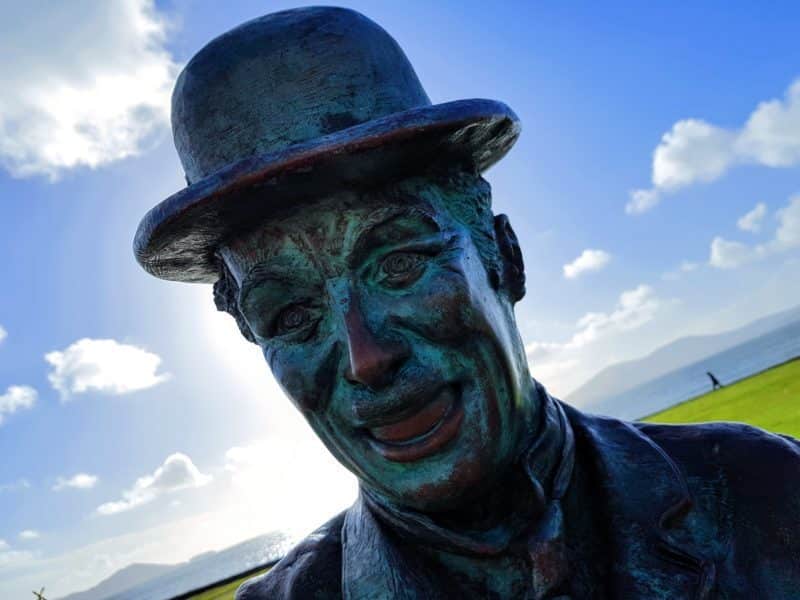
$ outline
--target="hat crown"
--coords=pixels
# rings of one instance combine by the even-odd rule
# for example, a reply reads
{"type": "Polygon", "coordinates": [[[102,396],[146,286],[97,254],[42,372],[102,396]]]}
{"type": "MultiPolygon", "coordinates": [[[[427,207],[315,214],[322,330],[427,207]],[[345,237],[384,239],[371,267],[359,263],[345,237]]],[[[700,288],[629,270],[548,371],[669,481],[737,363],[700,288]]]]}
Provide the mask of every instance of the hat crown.
{"type": "Polygon", "coordinates": [[[332,7],[312,7],[278,12],[248,22],[211,41],[190,60],[177,80],[172,99],[172,121],[175,143],[189,183],[193,183],[234,162],[256,155],[279,151],[294,144],[315,139],[364,122],[420,106],[429,106],[430,102],[409,61],[395,40],[375,22],[352,10],[332,7]]]}

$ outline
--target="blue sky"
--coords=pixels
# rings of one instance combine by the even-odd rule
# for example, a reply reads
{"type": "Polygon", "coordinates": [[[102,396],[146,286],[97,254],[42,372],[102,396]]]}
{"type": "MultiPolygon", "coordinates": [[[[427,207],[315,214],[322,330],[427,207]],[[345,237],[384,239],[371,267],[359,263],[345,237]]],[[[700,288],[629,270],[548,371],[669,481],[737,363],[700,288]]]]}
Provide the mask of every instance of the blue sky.
{"type": "MultiPolygon", "coordinates": [[[[255,348],[240,340],[232,320],[214,311],[209,287],[162,282],[145,274],[133,260],[130,243],[141,215],[184,184],[169,132],[167,103],[175,73],[206,41],[249,18],[300,3],[119,0],[55,8],[43,2],[4,5],[0,48],[15,59],[0,66],[5,89],[0,104],[0,328],[0,555],[0,596],[13,597],[45,584],[54,596],[87,587],[132,561],[176,561],[279,527],[306,532],[352,499],[355,483],[320,447],[280,393],[255,348]]],[[[796,43],[797,3],[668,3],[508,2],[502,8],[482,2],[371,1],[339,3],[357,9],[384,26],[403,46],[434,103],[477,96],[503,100],[521,116],[524,134],[509,156],[488,173],[496,211],[508,213],[522,243],[528,275],[528,294],[516,311],[534,374],[558,394],[567,394],[607,364],[642,355],[682,335],[721,331],[800,302],[800,90],[800,49],[796,43]]]]}

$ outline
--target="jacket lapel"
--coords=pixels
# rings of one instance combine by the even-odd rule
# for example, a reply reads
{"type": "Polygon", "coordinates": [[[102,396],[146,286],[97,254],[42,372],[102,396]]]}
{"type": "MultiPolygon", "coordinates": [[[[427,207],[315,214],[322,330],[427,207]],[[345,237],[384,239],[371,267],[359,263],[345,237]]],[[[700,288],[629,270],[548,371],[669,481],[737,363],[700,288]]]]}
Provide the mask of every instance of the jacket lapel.
{"type": "Polygon", "coordinates": [[[585,414],[562,404],[582,447],[590,449],[583,458],[594,472],[602,493],[597,495],[605,505],[611,554],[613,558],[612,579],[608,587],[614,598],[685,599],[708,599],[714,586],[715,573],[713,563],[702,557],[690,523],[692,504],[685,480],[678,468],[662,449],[630,423],[585,414]]]}
{"type": "Polygon", "coordinates": [[[347,510],[342,530],[342,593],[344,600],[417,600],[428,597],[435,584],[425,576],[426,570],[422,565],[411,564],[412,559],[407,552],[402,552],[393,536],[386,533],[365,504],[363,497],[360,493],[356,503],[347,510]]]}

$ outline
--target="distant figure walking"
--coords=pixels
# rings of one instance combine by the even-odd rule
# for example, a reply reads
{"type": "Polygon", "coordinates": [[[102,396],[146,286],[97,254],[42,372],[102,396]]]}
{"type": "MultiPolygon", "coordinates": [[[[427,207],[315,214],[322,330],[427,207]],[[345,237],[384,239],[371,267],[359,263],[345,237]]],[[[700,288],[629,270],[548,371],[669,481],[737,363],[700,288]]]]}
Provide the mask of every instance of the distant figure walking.
{"type": "Polygon", "coordinates": [[[716,377],[709,371],[707,371],[707,374],[711,381],[712,385],[712,391],[720,388],[724,387],[716,377]]]}

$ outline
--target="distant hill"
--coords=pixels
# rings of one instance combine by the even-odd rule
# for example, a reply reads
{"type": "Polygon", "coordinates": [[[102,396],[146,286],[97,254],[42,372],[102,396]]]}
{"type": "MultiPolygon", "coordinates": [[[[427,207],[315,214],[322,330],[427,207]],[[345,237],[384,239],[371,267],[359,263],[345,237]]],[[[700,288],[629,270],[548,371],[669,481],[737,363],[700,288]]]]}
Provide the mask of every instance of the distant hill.
{"type": "Polygon", "coordinates": [[[605,368],[576,390],[565,397],[565,401],[584,409],[593,410],[602,409],[607,400],[670,372],[800,320],[800,306],[756,320],[743,327],[718,334],[701,336],[692,336],[681,338],[659,348],[643,358],[616,364],[605,368]]]}
{"type": "Polygon", "coordinates": [[[64,597],[60,600],[99,600],[123,593],[133,587],[160,576],[174,569],[176,565],[140,563],[134,563],[120,570],[90,589],[85,591],[74,593],[64,597]]]}
{"type": "Polygon", "coordinates": [[[245,541],[223,550],[205,552],[195,556],[186,562],[173,565],[153,564],[133,564],[115,573],[91,589],[64,597],[58,600],[164,600],[221,580],[267,563],[284,555],[289,549],[289,540],[281,532],[271,532],[245,541]]]}

